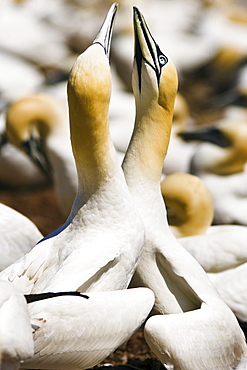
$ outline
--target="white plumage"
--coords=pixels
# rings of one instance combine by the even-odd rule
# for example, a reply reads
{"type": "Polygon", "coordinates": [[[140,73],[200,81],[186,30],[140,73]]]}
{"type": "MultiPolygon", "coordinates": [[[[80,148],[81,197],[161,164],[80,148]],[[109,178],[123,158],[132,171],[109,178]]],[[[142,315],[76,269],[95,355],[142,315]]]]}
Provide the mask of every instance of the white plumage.
{"type": "Polygon", "coordinates": [[[31,322],[35,329],[34,334],[34,343],[35,345],[34,356],[23,364],[23,368],[36,369],[85,369],[93,367],[110,355],[115,349],[128,340],[135,331],[142,325],[152,308],[154,301],[154,296],[151,290],[144,288],[138,288],[118,291],[100,292],[88,293],[89,299],[85,299],[80,297],[64,296],[53,298],[47,300],[30,303],[28,306],[31,322]]]}
{"type": "Polygon", "coordinates": [[[247,276],[247,262],[246,262],[234,267],[227,270],[216,273],[209,273],[208,275],[211,280],[219,293],[221,297],[234,313],[238,319],[244,322],[247,322],[247,290],[246,286],[247,276]]]}
{"type": "Polygon", "coordinates": [[[1,231],[0,236],[0,271],[1,271],[16,261],[25,254],[29,252],[34,246],[43,236],[34,223],[25,216],[13,209],[4,204],[0,203],[0,227],[1,231]]]}
{"type": "Polygon", "coordinates": [[[19,369],[20,362],[29,358],[34,354],[34,346],[31,325],[26,300],[20,291],[12,284],[8,282],[0,280],[0,366],[1,370],[15,370],[19,369]]]}

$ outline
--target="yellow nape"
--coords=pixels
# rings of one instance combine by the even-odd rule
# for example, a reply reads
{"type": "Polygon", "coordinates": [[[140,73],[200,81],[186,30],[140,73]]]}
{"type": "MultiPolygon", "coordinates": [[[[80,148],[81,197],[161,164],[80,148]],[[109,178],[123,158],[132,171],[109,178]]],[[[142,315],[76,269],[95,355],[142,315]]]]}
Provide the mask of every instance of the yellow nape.
{"type": "Polygon", "coordinates": [[[41,136],[45,139],[51,131],[61,128],[61,124],[66,118],[66,111],[61,102],[54,97],[44,94],[33,94],[12,103],[7,112],[6,117],[6,134],[10,142],[21,150],[23,142],[28,141],[32,134],[41,136]]]}
{"type": "Polygon", "coordinates": [[[193,235],[204,234],[213,221],[214,209],[212,197],[209,191],[201,179],[197,176],[185,173],[175,173],[167,176],[161,183],[161,192],[167,208],[167,214],[168,222],[172,231],[176,237],[189,236],[193,235]]]}
{"type": "Polygon", "coordinates": [[[83,162],[84,166],[91,171],[93,167],[104,168],[105,164],[104,162],[108,156],[110,144],[111,146],[109,131],[108,110],[111,93],[111,78],[109,62],[102,46],[96,43],[92,45],[83,53],[78,57],[72,69],[68,83],[68,97],[70,121],[71,142],[76,163],[83,162]]]}

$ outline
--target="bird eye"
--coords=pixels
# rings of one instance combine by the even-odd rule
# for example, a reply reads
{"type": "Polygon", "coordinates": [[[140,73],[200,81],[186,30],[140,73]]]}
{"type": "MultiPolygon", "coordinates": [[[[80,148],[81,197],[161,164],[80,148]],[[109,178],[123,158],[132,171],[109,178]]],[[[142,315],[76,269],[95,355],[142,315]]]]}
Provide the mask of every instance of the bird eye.
{"type": "Polygon", "coordinates": [[[163,55],[160,55],[159,58],[159,62],[161,65],[165,65],[168,61],[167,57],[163,55]]]}

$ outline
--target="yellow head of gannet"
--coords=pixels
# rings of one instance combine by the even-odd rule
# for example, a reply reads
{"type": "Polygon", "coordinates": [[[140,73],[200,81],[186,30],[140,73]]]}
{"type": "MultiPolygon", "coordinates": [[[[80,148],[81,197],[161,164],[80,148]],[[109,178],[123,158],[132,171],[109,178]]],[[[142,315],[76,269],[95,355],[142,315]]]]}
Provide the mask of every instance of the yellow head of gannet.
{"type": "Polygon", "coordinates": [[[47,155],[46,142],[51,133],[54,135],[59,134],[63,127],[62,123],[66,120],[66,112],[63,108],[61,103],[56,99],[50,96],[43,94],[35,94],[23,98],[11,104],[6,115],[6,134],[8,141],[18,148],[27,153],[30,157],[48,177],[52,181],[51,165],[47,155]]]}
{"type": "Polygon", "coordinates": [[[167,209],[168,222],[173,232],[177,237],[193,235],[204,234],[205,232],[212,223],[214,214],[214,209],[213,200],[211,194],[201,179],[197,176],[185,173],[175,173],[167,176],[165,178],[161,183],[161,190],[167,209]]]}
{"type": "Polygon", "coordinates": [[[235,366],[239,360],[247,351],[244,336],[233,313],[220,298],[205,272],[192,256],[180,245],[169,228],[166,217],[166,212],[160,189],[160,178],[163,161],[168,145],[177,85],[177,78],[174,66],[167,57],[162,54],[153,39],[139,10],[134,7],[134,17],[136,41],[136,51],[133,75],[133,86],[136,102],[136,118],[134,131],[131,140],[123,165],[126,178],[130,191],[142,217],[146,232],[146,238],[144,248],[132,283],[149,287],[155,294],[155,310],[165,315],[157,315],[149,318],[144,328],[146,340],[152,349],[162,362],[181,369],[193,369],[200,368],[201,361],[205,362],[203,369],[208,369],[208,358],[212,367],[235,366]],[[183,361],[187,365],[183,368],[183,361]]]}
{"type": "Polygon", "coordinates": [[[86,201],[89,196],[95,191],[99,181],[109,175],[108,171],[114,167],[115,153],[109,134],[108,112],[111,93],[111,78],[109,60],[108,61],[114,16],[117,8],[116,4],[108,14],[104,23],[99,33],[93,42],[77,59],[71,71],[68,83],[68,98],[70,122],[71,141],[73,152],[75,158],[79,180],[79,187],[82,182],[85,188],[80,189],[84,195],[86,201]]]}

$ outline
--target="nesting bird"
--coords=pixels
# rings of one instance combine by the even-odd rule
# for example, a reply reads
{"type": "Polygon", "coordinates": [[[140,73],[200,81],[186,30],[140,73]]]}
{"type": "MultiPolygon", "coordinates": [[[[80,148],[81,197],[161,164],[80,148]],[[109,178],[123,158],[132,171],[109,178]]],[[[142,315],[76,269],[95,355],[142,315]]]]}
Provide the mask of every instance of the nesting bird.
{"type": "Polygon", "coordinates": [[[135,49],[135,53],[132,82],[136,105],[136,115],[134,129],[130,143],[123,162],[123,167],[127,184],[144,223],[146,232],[146,238],[144,248],[133,279],[132,285],[151,287],[155,295],[155,311],[161,314],[153,316],[147,320],[144,329],[144,335],[150,347],[165,366],[173,366],[178,369],[206,369],[210,367],[227,368],[234,367],[246,353],[247,349],[244,336],[233,313],[221,299],[205,272],[194,258],[180,245],[168,226],[165,208],[160,189],[160,180],[163,162],[168,148],[171,129],[174,103],[177,90],[177,80],[176,69],[170,57],[164,55],[152,36],[140,11],[134,7],[135,49]]]}
{"type": "Polygon", "coordinates": [[[51,96],[44,94],[33,94],[18,100],[11,104],[6,113],[6,126],[5,131],[8,141],[13,145],[27,154],[31,159],[45,175],[50,182],[54,184],[54,188],[57,196],[58,204],[64,217],[67,218],[69,214],[76,194],[77,186],[77,174],[69,136],[69,123],[67,111],[61,102],[57,99],[51,96]]]}

